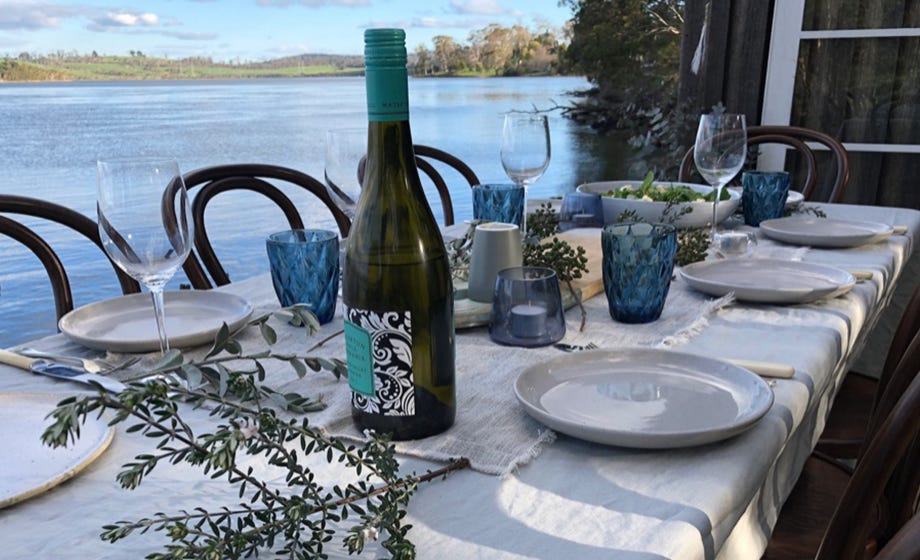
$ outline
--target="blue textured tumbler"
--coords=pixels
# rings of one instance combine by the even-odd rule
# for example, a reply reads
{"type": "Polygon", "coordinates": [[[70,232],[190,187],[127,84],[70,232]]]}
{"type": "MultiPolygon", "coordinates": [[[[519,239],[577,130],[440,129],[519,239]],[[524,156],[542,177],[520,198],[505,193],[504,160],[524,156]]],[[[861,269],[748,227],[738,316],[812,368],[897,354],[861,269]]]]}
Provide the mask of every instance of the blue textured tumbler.
{"type": "Polygon", "coordinates": [[[742,177],[742,208],[745,224],[757,227],[763,220],[782,218],[791,182],[790,173],[784,171],[774,172],[756,172],[745,172],[742,177]]]}
{"type": "Polygon", "coordinates": [[[271,234],[266,241],[266,248],[271,267],[272,279],[275,291],[281,305],[285,307],[297,304],[306,304],[322,324],[332,321],[334,314],[338,291],[339,273],[339,253],[338,236],[334,231],[324,230],[289,230],[271,234]]]}
{"type": "Polygon", "coordinates": [[[626,223],[608,225],[602,230],[603,280],[611,318],[624,323],[646,323],[658,319],[662,312],[669,290],[677,248],[676,228],[669,224],[626,223]]]}

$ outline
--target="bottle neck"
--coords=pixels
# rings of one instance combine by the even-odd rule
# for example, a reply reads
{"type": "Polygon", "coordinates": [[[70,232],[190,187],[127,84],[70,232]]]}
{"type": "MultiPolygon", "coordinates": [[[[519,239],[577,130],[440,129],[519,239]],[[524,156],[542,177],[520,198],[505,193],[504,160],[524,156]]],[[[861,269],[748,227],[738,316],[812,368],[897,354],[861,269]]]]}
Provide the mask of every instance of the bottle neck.
{"type": "Polygon", "coordinates": [[[381,122],[408,121],[409,117],[407,71],[405,67],[393,66],[367,67],[366,72],[366,80],[368,119],[370,123],[381,122]]]}

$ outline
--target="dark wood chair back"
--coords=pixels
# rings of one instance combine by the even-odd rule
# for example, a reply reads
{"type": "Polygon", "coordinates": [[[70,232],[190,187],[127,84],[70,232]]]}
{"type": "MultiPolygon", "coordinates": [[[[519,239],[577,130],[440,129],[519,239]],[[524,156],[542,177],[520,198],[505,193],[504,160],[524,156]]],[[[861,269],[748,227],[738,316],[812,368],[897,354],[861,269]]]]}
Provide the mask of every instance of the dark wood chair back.
{"type": "MultiPolygon", "coordinates": [[[[841,202],[849,179],[849,165],[847,153],[843,145],[831,136],[811,129],[788,126],[752,126],[747,129],[748,146],[772,143],[787,145],[795,149],[799,154],[805,166],[806,175],[800,188],[806,200],[815,201],[819,200],[818,185],[818,164],[814,152],[804,141],[810,141],[819,143],[827,147],[831,155],[835,174],[828,193],[822,200],[828,202],[841,202]]],[[[693,149],[689,148],[682,160],[679,175],[679,181],[688,182],[692,180],[693,156],[693,149]]]]}
{"type": "MultiPolygon", "coordinates": [[[[443,176],[429,160],[435,160],[452,168],[464,178],[470,187],[479,184],[479,179],[470,167],[458,158],[442,150],[424,145],[414,144],[414,148],[417,169],[426,175],[433,183],[438,193],[441,203],[445,226],[453,225],[455,221],[451,196],[449,187],[443,176]]],[[[359,181],[363,181],[364,173],[364,158],[359,164],[358,175],[359,181]]]]}
{"type": "Polygon", "coordinates": [[[866,549],[866,543],[874,539],[883,547],[910,520],[917,502],[920,447],[917,443],[920,432],[920,375],[920,337],[916,337],[909,346],[879,404],[877,416],[883,417],[870,431],[870,442],[858,463],[828,527],[817,556],[817,560],[842,560],[862,558],[866,549]],[[881,526],[874,526],[879,518],[883,521],[881,526]],[[881,509],[879,517],[870,513],[881,509]],[[903,386],[899,386],[899,380],[908,380],[903,386]]]}
{"type": "Polygon", "coordinates": [[[873,560],[920,560],[920,514],[914,514],[909,522],[905,524],[874,558],[873,560]]]}
{"type": "MultiPolygon", "coordinates": [[[[218,194],[233,190],[246,190],[264,195],[282,210],[291,229],[303,229],[304,225],[296,206],[280,188],[268,181],[275,180],[299,187],[309,192],[321,201],[332,214],[342,237],[347,237],[350,227],[350,219],[331,199],[324,184],[304,173],[287,167],[265,164],[230,164],[197,169],[183,175],[184,181],[192,201],[192,210],[195,232],[195,248],[184,265],[184,271],[195,289],[206,289],[231,283],[230,278],[220,262],[212,246],[204,220],[206,205],[218,194]]],[[[163,205],[169,212],[173,205],[163,205]]],[[[170,198],[174,197],[174,193],[167,193],[170,198]]]]}
{"type": "MultiPolygon", "coordinates": [[[[792,190],[800,190],[807,200],[815,188],[817,180],[817,164],[813,151],[803,142],[793,137],[779,134],[768,134],[754,137],[748,137],[747,142],[748,147],[756,145],[774,143],[787,145],[793,147],[798,151],[806,165],[806,176],[801,187],[792,190]]],[[[682,159],[679,177],[679,182],[690,182],[692,178],[692,172],[694,161],[694,151],[691,147],[682,159]]]]}
{"type": "MultiPolygon", "coordinates": [[[[112,267],[118,279],[123,294],[140,293],[140,284],[122,271],[108,256],[103,249],[96,222],[82,214],[60,205],[43,200],[15,195],[0,195],[0,214],[10,214],[30,216],[55,222],[71,229],[80,234],[98,247],[112,267]]],[[[0,233],[15,240],[23,245],[39,258],[46,271],[52,286],[57,319],[73,309],[74,304],[71,286],[65,267],[57,254],[47,242],[33,230],[17,221],[5,216],[0,216],[0,233]]]]}
{"type": "Polygon", "coordinates": [[[439,194],[443,210],[445,225],[449,226],[454,224],[454,213],[449,188],[443,177],[428,160],[436,160],[449,166],[462,175],[470,187],[479,184],[479,179],[470,167],[456,157],[442,150],[428,146],[416,144],[414,148],[418,169],[427,175],[433,182],[439,194]]]}
{"type": "Polygon", "coordinates": [[[833,179],[827,181],[822,178],[821,193],[812,191],[805,195],[806,200],[817,200],[834,203],[842,201],[849,181],[850,173],[848,153],[842,143],[828,134],[812,129],[794,126],[768,125],[748,127],[748,138],[755,138],[762,135],[781,135],[791,137],[803,141],[817,143],[827,149],[831,157],[830,167],[834,170],[833,179]]]}

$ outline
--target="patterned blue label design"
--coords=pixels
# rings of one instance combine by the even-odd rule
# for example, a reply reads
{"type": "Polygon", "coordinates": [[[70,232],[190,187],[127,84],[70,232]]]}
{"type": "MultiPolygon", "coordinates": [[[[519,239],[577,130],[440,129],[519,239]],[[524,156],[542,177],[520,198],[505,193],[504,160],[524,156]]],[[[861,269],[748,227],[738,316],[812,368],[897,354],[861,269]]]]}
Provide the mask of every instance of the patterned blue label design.
{"type": "Polygon", "coordinates": [[[368,397],[374,397],[375,391],[373,364],[373,359],[371,349],[371,336],[367,331],[349,321],[345,321],[344,330],[348,371],[348,379],[350,387],[353,391],[368,397]]]}
{"type": "Polygon", "coordinates": [[[412,368],[412,336],[410,312],[377,312],[345,307],[346,327],[346,349],[353,406],[365,412],[387,416],[411,416],[415,414],[414,380],[412,368]],[[353,366],[356,378],[352,381],[353,366]],[[370,348],[368,353],[362,348],[370,348]]]}

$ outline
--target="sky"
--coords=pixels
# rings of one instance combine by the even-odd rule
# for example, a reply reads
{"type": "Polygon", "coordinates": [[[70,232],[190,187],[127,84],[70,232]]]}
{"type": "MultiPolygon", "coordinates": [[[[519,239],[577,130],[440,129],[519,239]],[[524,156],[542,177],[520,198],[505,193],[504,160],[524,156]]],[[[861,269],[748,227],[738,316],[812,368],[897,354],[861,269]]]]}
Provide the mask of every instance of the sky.
{"type": "Polygon", "coordinates": [[[359,54],[363,53],[363,30],[372,27],[400,27],[406,30],[409,51],[422,44],[432,49],[432,37],[446,35],[464,43],[471,32],[493,23],[508,26],[520,24],[531,29],[546,25],[559,29],[571,16],[571,8],[558,6],[559,0],[84,0],[0,0],[0,55],[18,56],[22,52],[41,55],[59,52],[88,54],[94,51],[101,55],[127,55],[132,51],[139,51],[146,55],[179,58],[194,56],[210,57],[216,61],[257,61],[304,53],[359,54]]]}

